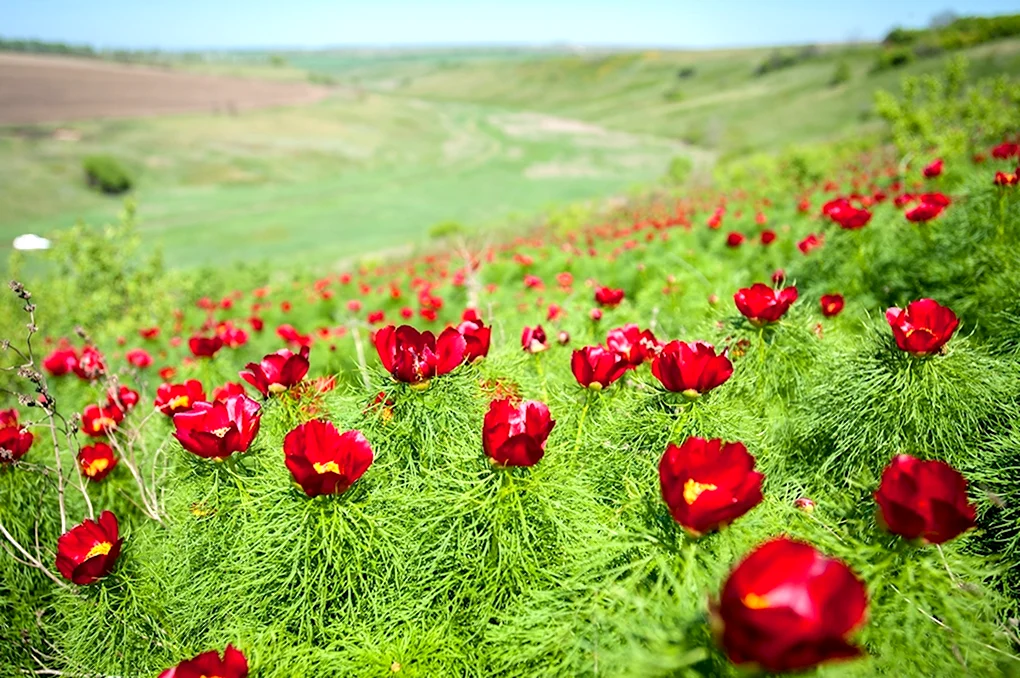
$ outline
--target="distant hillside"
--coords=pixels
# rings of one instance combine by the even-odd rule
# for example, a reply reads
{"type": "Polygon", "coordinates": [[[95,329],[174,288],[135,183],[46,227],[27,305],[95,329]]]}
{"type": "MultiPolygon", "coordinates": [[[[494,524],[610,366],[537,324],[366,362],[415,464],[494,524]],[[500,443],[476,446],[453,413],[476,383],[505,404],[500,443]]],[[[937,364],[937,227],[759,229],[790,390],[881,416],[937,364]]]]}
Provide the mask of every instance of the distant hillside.
{"type": "MultiPolygon", "coordinates": [[[[802,142],[858,133],[878,126],[871,111],[875,89],[897,89],[902,75],[936,73],[941,67],[941,58],[913,58],[886,68],[876,67],[888,48],[872,44],[702,51],[559,52],[553,53],[520,52],[512,55],[444,54],[406,54],[395,57],[322,52],[287,54],[290,65],[326,75],[341,83],[396,95],[430,100],[481,103],[519,110],[530,110],[583,120],[613,129],[664,136],[728,153],[777,148],[795,141],[802,142]]],[[[1020,70],[1020,38],[992,41],[961,50],[969,58],[973,77],[1020,70]]]]}

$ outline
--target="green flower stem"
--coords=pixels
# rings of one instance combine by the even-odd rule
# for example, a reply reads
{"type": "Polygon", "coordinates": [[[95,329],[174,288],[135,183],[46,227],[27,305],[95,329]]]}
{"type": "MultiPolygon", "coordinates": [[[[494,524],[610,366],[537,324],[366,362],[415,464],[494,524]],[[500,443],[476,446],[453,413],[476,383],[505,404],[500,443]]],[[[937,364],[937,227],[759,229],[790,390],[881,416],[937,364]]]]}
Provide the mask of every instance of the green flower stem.
{"type": "Polygon", "coordinates": [[[542,384],[542,388],[543,402],[548,404],[549,398],[547,387],[547,382],[545,372],[542,365],[541,356],[541,352],[533,354],[535,359],[536,369],[537,373],[541,380],[542,384]]]}
{"type": "Polygon", "coordinates": [[[585,389],[585,401],[580,416],[572,454],[576,457],[579,450],[584,425],[591,401],[591,394],[590,389],[585,389]]]}

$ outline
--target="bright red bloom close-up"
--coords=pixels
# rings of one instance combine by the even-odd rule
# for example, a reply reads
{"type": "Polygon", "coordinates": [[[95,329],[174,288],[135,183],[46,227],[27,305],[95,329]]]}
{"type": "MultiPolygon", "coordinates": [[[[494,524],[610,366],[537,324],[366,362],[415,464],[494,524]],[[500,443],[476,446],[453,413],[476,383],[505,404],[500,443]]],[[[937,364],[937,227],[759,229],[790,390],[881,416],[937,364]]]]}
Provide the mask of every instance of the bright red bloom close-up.
{"type": "Polygon", "coordinates": [[[952,310],[939,304],[934,300],[926,298],[912,302],[904,309],[892,307],[886,311],[886,318],[892,330],[897,346],[902,350],[918,356],[926,356],[937,352],[949,341],[959,324],[959,320],[952,310]]]}
{"type": "Polygon", "coordinates": [[[93,445],[86,445],[82,447],[77,456],[78,465],[82,474],[95,482],[100,482],[112,471],[119,461],[110,446],[103,442],[98,442],[93,445]]]}
{"type": "Polygon", "coordinates": [[[189,339],[188,344],[190,351],[195,357],[204,358],[211,358],[223,347],[224,343],[223,338],[217,335],[208,337],[200,336],[194,336],[189,339]]]}
{"type": "Polygon", "coordinates": [[[129,350],[125,354],[125,358],[129,364],[137,368],[142,369],[149,367],[153,361],[152,357],[146,350],[139,348],[129,350]]]}
{"type": "Polygon", "coordinates": [[[109,511],[103,511],[99,516],[97,521],[87,519],[59,537],[57,545],[56,569],[67,579],[78,585],[90,585],[110,573],[118,557],[123,540],[119,538],[119,526],[116,517],[109,511]]]}
{"type": "Polygon", "coordinates": [[[625,296],[624,290],[620,289],[615,289],[603,286],[597,286],[594,296],[595,303],[606,308],[614,308],[622,302],[625,296]]]}
{"type": "Polygon", "coordinates": [[[160,673],[159,678],[248,678],[249,670],[247,660],[241,651],[228,644],[221,657],[219,653],[215,651],[204,652],[189,660],[183,661],[174,667],[160,673]]]}
{"type": "Polygon", "coordinates": [[[739,246],[743,243],[745,239],[744,235],[738,232],[732,232],[728,234],[726,241],[726,245],[729,247],[734,248],[739,246]]]}
{"type": "Polygon", "coordinates": [[[24,457],[32,446],[34,438],[33,433],[21,428],[17,420],[17,413],[13,410],[4,411],[6,424],[0,427],[0,464],[15,462],[24,457]],[[14,412],[13,418],[7,413],[14,412]]]}
{"type": "Polygon", "coordinates": [[[669,444],[659,464],[660,487],[663,499],[675,520],[686,530],[696,536],[718,529],[745,514],[762,500],[761,485],[764,475],[754,470],[755,460],[742,443],[690,437],[680,446],[669,444]]]}
{"type": "Polygon", "coordinates": [[[918,196],[920,204],[905,213],[905,218],[912,222],[926,222],[940,215],[951,202],[949,198],[941,193],[931,193],[918,196]]]}
{"type": "Polygon", "coordinates": [[[755,283],[749,288],[743,288],[734,294],[734,301],[739,311],[754,324],[759,326],[769,323],[777,322],[789,309],[798,297],[797,288],[792,286],[776,290],[762,283],[755,283]]]}
{"type": "Polygon", "coordinates": [[[943,173],[944,163],[943,159],[940,158],[933,161],[923,168],[923,176],[926,178],[934,178],[939,176],[943,173]]]}
{"type": "Polygon", "coordinates": [[[264,356],[259,363],[248,363],[245,369],[239,373],[240,377],[254,387],[265,397],[284,392],[299,383],[305,376],[309,369],[309,346],[303,346],[297,354],[285,348],[264,356]]]}
{"type": "Polygon", "coordinates": [[[546,405],[537,401],[525,401],[518,404],[511,398],[492,401],[484,418],[482,440],[485,453],[498,466],[534,466],[544,455],[546,441],[555,424],[546,405]]]}
{"type": "Polygon", "coordinates": [[[628,362],[619,354],[601,346],[589,346],[573,351],[571,361],[571,369],[578,383],[585,388],[601,389],[609,386],[626,372],[629,366],[628,362]]]}
{"type": "Polygon", "coordinates": [[[487,327],[481,319],[475,314],[473,318],[465,319],[458,325],[457,329],[465,339],[465,361],[470,363],[480,358],[487,356],[490,349],[491,327],[487,327]]]}
{"type": "Polygon", "coordinates": [[[154,401],[154,407],[167,416],[172,416],[177,413],[187,411],[195,404],[207,400],[202,383],[197,380],[192,379],[180,384],[163,383],[158,387],[156,397],[154,401]]]}
{"type": "Polygon", "coordinates": [[[78,354],[73,348],[67,347],[62,347],[54,350],[43,359],[42,364],[44,370],[52,376],[62,376],[75,371],[78,365],[78,354]]]}
{"type": "Polygon", "coordinates": [[[666,389],[672,392],[681,393],[690,398],[695,398],[719,386],[729,379],[733,372],[733,365],[724,352],[717,353],[712,345],[702,341],[686,342],[675,340],[666,344],[654,359],[651,368],[652,373],[666,389]]]}
{"type": "Polygon", "coordinates": [[[820,301],[821,311],[824,317],[834,317],[840,314],[844,308],[845,304],[844,297],[840,294],[829,294],[821,296],[820,301]]]}
{"type": "Polygon", "coordinates": [[[522,349],[528,352],[534,354],[547,350],[549,346],[548,340],[545,332],[541,324],[534,327],[525,326],[522,331],[521,340],[522,349]]]}
{"type": "Polygon", "coordinates": [[[868,602],[865,586],[846,564],[821,553],[809,544],[780,536],[759,546],[741,561],[731,573],[723,586],[720,599],[711,609],[714,624],[718,630],[722,647],[732,663],[757,665],[769,672],[779,672],[804,670],[828,661],[849,659],[859,656],[863,652],[849,641],[849,635],[864,622],[868,602]]]}
{"type": "Polygon", "coordinates": [[[451,372],[463,362],[467,345],[465,339],[456,328],[450,327],[446,329],[437,337],[430,331],[420,332],[411,326],[403,325],[396,327],[391,325],[379,330],[374,337],[375,346],[384,367],[396,380],[412,384],[423,384],[435,376],[440,376],[451,372]]]}
{"type": "Polygon", "coordinates": [[[950,540],[975,526],[976,508],[967,499],[967,480],[955,469],[944,462],[936,460],[924,461],[905,454],[899,454],[893,458],[884,471],[875,497],[879,507],[879,520],[884,528],[907,539],[920,539],[927,543],[940,544],[950,540]]]}
{"type": "Polygon", "coordinates": [[[607,348],[621,355],[625,360],[630,368],[635,368],[654,357],[660,348],[660,343],[650,330],[642,330],[635,324],[627,324],[611,330],[607,333],[606,344],[607,348]]]}
{"type": "Polygon", "coordinates": [[[138,392],[125,385],[121,385],[116,388],[111,387],[107,393],[107,401],[109,405],[117,406],[126,413],[132,410],[139,402],[140,396],[138,392]]]}
{"type": "MultiPolygon", "coordinates": [[[[215,388],[212,393],[212,401],[225,402],[228,397],[247,394],[242,384],[235,382],[228,382],[223,385],[215,388]]],[[[203,397],[198,400],[204,400],[203,397]]]]}
{"type": "Polygon", "coordinates": [[[339,433],[331,422],[320,420],[312,420],[291,430],[284,439],[285,464],[295,480],[309,497],[331,494],[342,494],[365,473],[374,460],[374,454],[364,435],[358,431],[339,433]]]}
{"type": "Polygon", "coordinates": [[[109,403],[101,407],[95,404],[86,406],[82,413],[82,432],[89,436],[96,437],[104,437],[115,431],[123,420],[125,415],[124,411],[117,405],[109,403]]]}
{"type": "Polygon", "coordinates": [[[258,433],[260,425],[261,409],[258,403],[245,395],[229,396],[225,402],[195,402],[191,409],[173,415],[174,435],[185,449],[200,457],[218,460],[224,459],[235,453],[247,451],[258,433]]]}
{"type": "Polygon", "coordinates": [[[873,215],[866,209],[854,207],[846,198],[838,198],[823,205],[823,213],[842,228],[849,230],[854,230],[865,227],[873,215]]]}
{"type": "Polygon", "coordinates": [[[77,362],[73,368],[74,372],[82,380],[90,381],[98,379],[105,374],[106,370],[105,360],[102,354],[94,346],[86,346],[78,357],[77,362]]]}

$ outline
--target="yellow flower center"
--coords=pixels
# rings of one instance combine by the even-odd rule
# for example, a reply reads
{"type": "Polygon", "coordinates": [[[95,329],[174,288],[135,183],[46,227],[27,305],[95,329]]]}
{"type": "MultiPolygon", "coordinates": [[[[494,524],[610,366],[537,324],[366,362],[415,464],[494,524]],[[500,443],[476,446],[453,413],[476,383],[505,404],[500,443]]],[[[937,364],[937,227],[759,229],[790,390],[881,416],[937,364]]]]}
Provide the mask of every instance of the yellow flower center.
{"type": "Polygon", "coordinates": [[[86,464],[83,469],[86,475],[93,478],[95,476],[108,468],[110,461],[105,458],[100,458],[86,464]]]}
{"type": "Polygon", "coordinates": [[[190,398],[186,395],[181,395],[171,399],[167,405],[169,409],[174,410],[182,408],[186,408],[190,406],[190,398]]]}
{"type": "Polygon", "coordinates": [[[688,505],[692,505],[703,492],[717,489],[716,485],[708,483],[700,483],[690,478],[684,485],[683,498],[688,505]]]}
{"type": "Polygon", "coordinates": [[[117,422],[113,419],[109,417],[98,417],[93,422],[93,431],[96,432],[109,428],[116,428],[117,422]]]}
{"type": "Polygon", "coordinates": [[[231,428],[228,426],[210,431],[213,435],[219,438],[224,438],[227,433],[231,428]]]}
{"type": "Polygon", "coordinates": [[[336,474],[340,474],[340,469],[337,463],[333,461],[331,461],[324,464],[316,463],[312,464],[315,471],[320,474],[331,472],[336,474]]]}
{"type": "Polygon", "coordinates": [[[101,555],[107,555],[112,548],[112,542],[99,542],[86,554],[85,561],[93,557],[101,555]]]}
{"type": "Polygon", "coordinates": [[[278,383],[273,383],[269,385],[267,390],[271,393],[276,394],[286,391],[287,387],[282,384],[278,383]]]}
{"type": "Polygon", "coordinates": [[[770,608],[770,603],[767,598],[768,597],[758,595],[753,593],[750,593],[742,598],[743,605],[749,609],[756,610],[770,608]]]}

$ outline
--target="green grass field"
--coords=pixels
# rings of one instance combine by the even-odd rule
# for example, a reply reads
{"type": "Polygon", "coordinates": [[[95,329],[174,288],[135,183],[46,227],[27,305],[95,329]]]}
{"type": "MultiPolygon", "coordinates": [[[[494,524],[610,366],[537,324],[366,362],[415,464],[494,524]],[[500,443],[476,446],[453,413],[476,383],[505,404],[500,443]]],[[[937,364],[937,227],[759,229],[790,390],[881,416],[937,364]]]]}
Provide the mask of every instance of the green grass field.
{"type": "MultiPolygon", "coordinates": [[[[54,139],[52,125],[0,129],[0,250],[20,233],[49,233],[80,220],[99,225],[116,217],[120,201],[86,189],[80,159],[95,152],[114,155],[135,172],[141,231],[147,245],[162,247],[169,265],[182,267],[284,257],[320,264],[423,242],[434,223],[453,219],[474,230],[528,219],[556,205],[613,195],[660,177],[673,156],[686,153],[705,163],[717,156],[778,149],[788,144],[865,132],[878,126],[869,110],[875,88],[894,88],[903,74],[935,72],[943,62],[938,57],[879,74],[869,74],[875,47],[826,48],[800,65],[756,78],[752,72],[771,50],[578,54],[504,50],[457,50],[426,52],[316,52],[285,54],[286,64],[274,68],[256,54],[203,63],[181,62],[178,66],[207,73],[300,80],[325,76],[338,84],[334,97],[315,105],[229,115],[197,114],[130,120],[83,121],[68,126],[81,134],[79,142],[54,139]],[[837,62],[850,65],[852,80],[837,87],[828,85],[837,62]],[[689,77],[678,77],[681,68],[694,69],[689,77]]],[[[973,76],[1020,70],[1020,40],[998,42],[968,51],[973,76]]]]}

